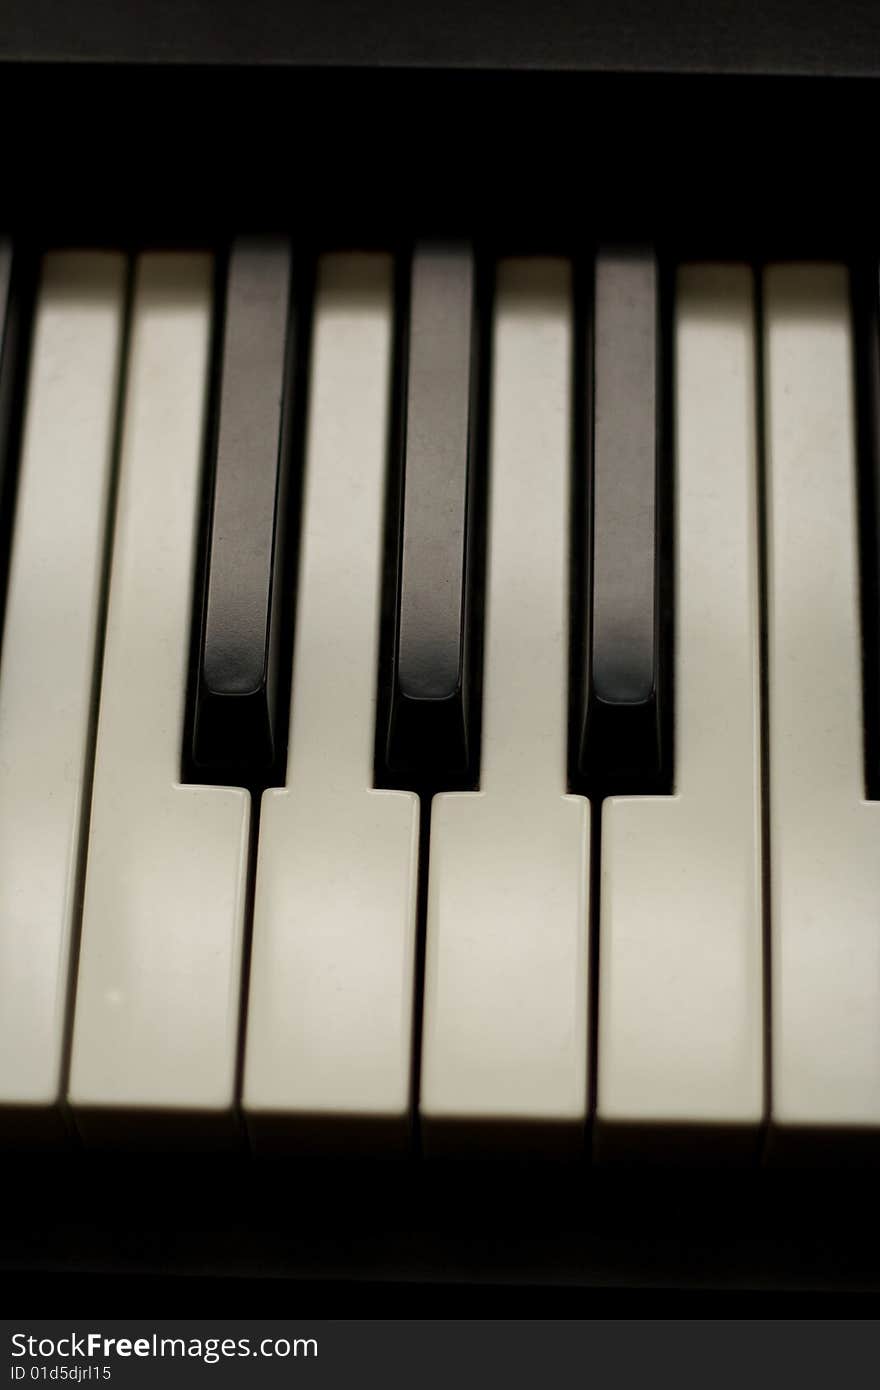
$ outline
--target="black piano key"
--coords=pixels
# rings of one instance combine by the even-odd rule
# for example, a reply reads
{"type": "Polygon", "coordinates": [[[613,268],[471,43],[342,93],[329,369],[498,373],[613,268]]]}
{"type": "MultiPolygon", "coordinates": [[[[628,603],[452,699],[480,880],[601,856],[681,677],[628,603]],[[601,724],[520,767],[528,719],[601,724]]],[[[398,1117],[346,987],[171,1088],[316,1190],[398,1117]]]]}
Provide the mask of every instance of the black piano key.
{"type": "Polygon", "coordinates": [[[35,265],[32,259],[24,255],[7,240],[0,238],[0,639],[1,643],[16,486],[18,453],[35,281],[35,265]]]}
{"type": "Polygon", "coordinates": [[[661,791],[668,787],[671,775],[671,629],[668,617],[671,529],[671,490],[664,441],[660,281],[655,254],[647,248],[600,251],[596,258],[593,303],[592,400],[592,430],[588,425],[587,542],[583,696],[579,721],[578,772],[587,788],[602,794],[618,791],[661,791]]]}
{"type": "Polygon", "coordinates": [[[388,774],[412,782],[455,783],[471,768],[475,752],[473,658],[473,588],[479,377],[479,354],[474,251],[464,245],[418,245],[412,258],[402,440],[403,468],[391,683],[385,750],[388,774]]]}
{"type": "Polygon", "coordinates": [[[857,267],[852,275],[857,403],[861,615],[862,625],[863,719],[866,797],[873,800],[880,799],[880,267],[875,259],[868,264],[857,267]]]}
{"type": "Polygon", "coordinates": [[[12,247],[8,241],[0,241],[0,507],[7,494],[8,478],[11,469],[9,431],[12,404],[13,382],[16,364],[15,335],[15,320],[12,278],[12,247]]]}
{"type": "Polygon", "coordinates": [[[12,247],[10,241],[0,240],[0,365],[4,361],[8,350],[9,313],[10,307],[12,280],[12,247]]]}
{"type": "Polygon", "coordinates": [[[237,777],[268,768],[276,757],[279,645],[282,592],[280,577],[285,538],[284,528],[293,353],[292,250],[286,241],[239,239],[232,246],[228,262],[214,470],[207,539],[193,721],[193,762],[200,768],[235,768],[237,777]]]}

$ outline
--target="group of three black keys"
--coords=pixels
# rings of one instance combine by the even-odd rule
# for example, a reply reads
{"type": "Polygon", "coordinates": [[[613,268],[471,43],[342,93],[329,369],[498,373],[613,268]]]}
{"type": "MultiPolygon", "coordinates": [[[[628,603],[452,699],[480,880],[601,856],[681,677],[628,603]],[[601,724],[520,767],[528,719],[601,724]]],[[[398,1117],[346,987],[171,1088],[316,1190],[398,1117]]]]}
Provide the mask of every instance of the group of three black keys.
{"type": "MultiPolygon", "coordinates": [[[[468,245],[424,243],[400,260],[377,703],[375,783],[429,792],[475,787],[479,778],[484,553],[486,544],[492,270],[468,245]]],[[[652,249],[632,248],[598,256],[578,289],[573,474],[570,783],[593,794],[617,791],[661,792],[671,787],[672,729],[671,462],[668,451],[668,356],[663,347],[665,287],[652,249]]],[[[184,763],[188,779],[258,786],[284,780],[305,420],[308,411],[309,275],[298,267],[286,241],[239,240],[223,264],[209,459],[184,763]]]]}
{"type": "MultiPolygon", "coordinates": [[[[484,564],[489,497],[487,470],[493,265],[467,244],[425,242],[399,257],[382,620],[379,642],[375,784],[429,791],[474,788],[479,780],[484,564]]],[[[218,301],[201,542],[196,580],[188,711],[182,760],[184,780],[261,787],[284,781],[305,429],[313,271],[284,239],[240,238],[218,260],[218,301]]],[[[671,481],[668,356],[663,339],[665,282],[653,249],[636,247],[597,255],[576,282],[576,334],[572,472],[570,782],[575,790],[652,792],[671,788],[672,706],[671,481]]],[[[0,343],[0,410],[13,412],[13,358],[27,336],[23,322],[13,344],[15,261],[7,245],[0,245],[0,300],[5,300],[6,343],[0,343]]],[[[14,460],[5,458],[6,541],[11,527],[14,460]]]]}

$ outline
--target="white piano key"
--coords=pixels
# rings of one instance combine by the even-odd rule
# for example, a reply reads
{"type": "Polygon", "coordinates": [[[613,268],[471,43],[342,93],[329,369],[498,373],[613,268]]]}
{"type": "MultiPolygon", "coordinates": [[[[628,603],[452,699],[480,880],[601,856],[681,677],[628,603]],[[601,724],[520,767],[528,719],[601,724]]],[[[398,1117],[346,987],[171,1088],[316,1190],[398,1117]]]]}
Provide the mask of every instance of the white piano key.
{"type": "Polygon", "coordinates": [[[211,322],[212,261],[204,255],[155,254],[142,256],[137,265],[93,791],[73,1040],[69,1098],[86,1139],[136,1135],[140,1128],[225,1134],[232,1131],[250,799],[243,790],[179,785],[211,322]]]}
{"type": "Polygon", "coordinates": [[[864,800],[856,472],[849,288],[846,270],[835,266],[779,266],[765,274],[768,600],[773,1088],[771,1119],[777,1153],[812,1130],[854,1128],[868,1137],[880,1122],[880,803],[864,800]]]}
{"type": "Polygon", "coordinates": [[[408,1143],[411,1067],[419,802],[411,793],[373,789],[373,756],[392,331],[392,267],[389,257],[333,257],[320,263],[314,327],[302,537],[296,621],[287,786],[265,792],[261,812],[243,1104],[256,1145],[391,1148],[408,1143]]]}
{"type": "Polygon", "coordinates": [[[94,722],[95,665],[100,645],[107,514],[114,459],[114,438],[123,337],[126,261],[120,254],[54,253],[44,258],[35,319],[0,670],[0,1108],[0,1128],[29,1139],[61,1133],[60,1100],[71,956],[76,938],[82,863],[82,825],[87,810],[94,722]]]}
{"type": "Polygon", "coordinates": [[[676,543],[675,796],[614,798],[605,801],[602,811],[596,1145],[600,1156],[690,1153],[702,1143],[754,1154],[763,1110],[763,1030],[758,553],[754,310],[751,273],[743,267],[683,267],[677,279],[675,327],[676,543]]]}
{"type": "Polygon", "coordinates": [[[481,791],[437,796],[432,813],[421,1095],[423,1128],[429,1152],[466,1146],[576,1150],[581,1145],[587,1102],[589,804],[566,793],[571,362],[572,346],[570,276],[566,263],[511,261],[499,265],[494,330],[481,791]]]}

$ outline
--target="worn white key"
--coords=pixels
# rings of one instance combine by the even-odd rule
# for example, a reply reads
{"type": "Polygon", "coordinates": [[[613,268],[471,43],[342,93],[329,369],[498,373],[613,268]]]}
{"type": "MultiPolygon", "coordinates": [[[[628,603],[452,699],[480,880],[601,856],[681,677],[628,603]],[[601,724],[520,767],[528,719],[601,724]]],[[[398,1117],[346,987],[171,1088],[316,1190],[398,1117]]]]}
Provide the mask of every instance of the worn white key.
{"type": "Polygon", "coordinates": [[[482,766],[479,792],[437,796],[432,812],[421,1104],[426,1145],[435,1150],[479,1145],[528,1149],[576,1148],[581,1143],[587,1103],[589,805],[584,799],[566,794],[571,358],[570,271],[565,263],[510,261],[499,265],[494,328],[482,766]]]}
{"type": "Polygon", "coordinates": [[[773,1088],[771,1117],[779,1152],[797,1129],[848,1127],[867,1130],[880,1124],[880,803],[865,801],[864,790],[854,409],[848,275],[841,266],[773,266],[765,275],[768,598],[773,1088]]]}
{"type": "Polygon", "coordinates": [[[71,1064],[70,1100],[85,1138],[135,1135],[144,1125],[160,1131],[232,1133],[250,798],[243,790],[179,785],[211,321],[212,262],[208,256],[151,253],[138,261],[123,421],[119,490],[111,574],[71,1064]]]}
{"type": "Polygon", "coordinates": [[[409,1126],[419,802],[411,793],[373,789],[373,757],[392,326],[392,265],[389,257],[331,257],[320,263],[314,326],[300,569],[297,604],[287,786],[265,792],[261,814],[243,1104],[256,1145],[392,1148],[407,1143],[409,1126]]]}
{"type": "Polygon", "coordinates": [[[51,253],[43,261],[35,319],[0,670],[0,1125],[4,1132],[30,1139],[61,1133],[59,1106],[67,1011],[69,966],[76,939],[82,860],[82,829],[90,785],[96,661],[100,649],[107,514],[114,460],[113,448],[123,336],[126,260],[116,253],[51,253]]]}
{"type": "Polygon", "coordinates": [[[683,267],[677,278],[675,323],[676,555],[675,796],[610,798],[603,806],[599,960],[597,1144],[600,1155],[684,1153],[705,1142],[745,1153],[754,1152],[763,1109],[763,1019],[757,478],[754,317],[751,273],[743,267],[683,267]]]}

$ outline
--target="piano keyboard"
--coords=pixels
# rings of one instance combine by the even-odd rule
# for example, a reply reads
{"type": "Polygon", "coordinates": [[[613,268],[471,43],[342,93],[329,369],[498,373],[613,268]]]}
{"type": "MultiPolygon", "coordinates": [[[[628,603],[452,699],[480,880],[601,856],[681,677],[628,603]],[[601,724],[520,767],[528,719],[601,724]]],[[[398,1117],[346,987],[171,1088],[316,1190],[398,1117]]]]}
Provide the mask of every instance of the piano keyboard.
{"type": "Polygon", "coordinates": [[[874,510],[878,387],[862,320],[876,327],[876,291],[838,264],[666,264],[649,248],[603,248],[586,264],[538,257],[489,260],[463,244],[419,243],[411,255],[323,253],[311,266],[286,241],[242,238],[227,253],[54,251],[42,257],[33,294],[20,248],[0,242],[0,588],[0,1130],[5,1144],[252,1147],[256,1152],[694,1158],[784,1162],[822,1146],[841,1154],[880,1135],[880,814],[875,794],[878,524],[874,510]]]}

